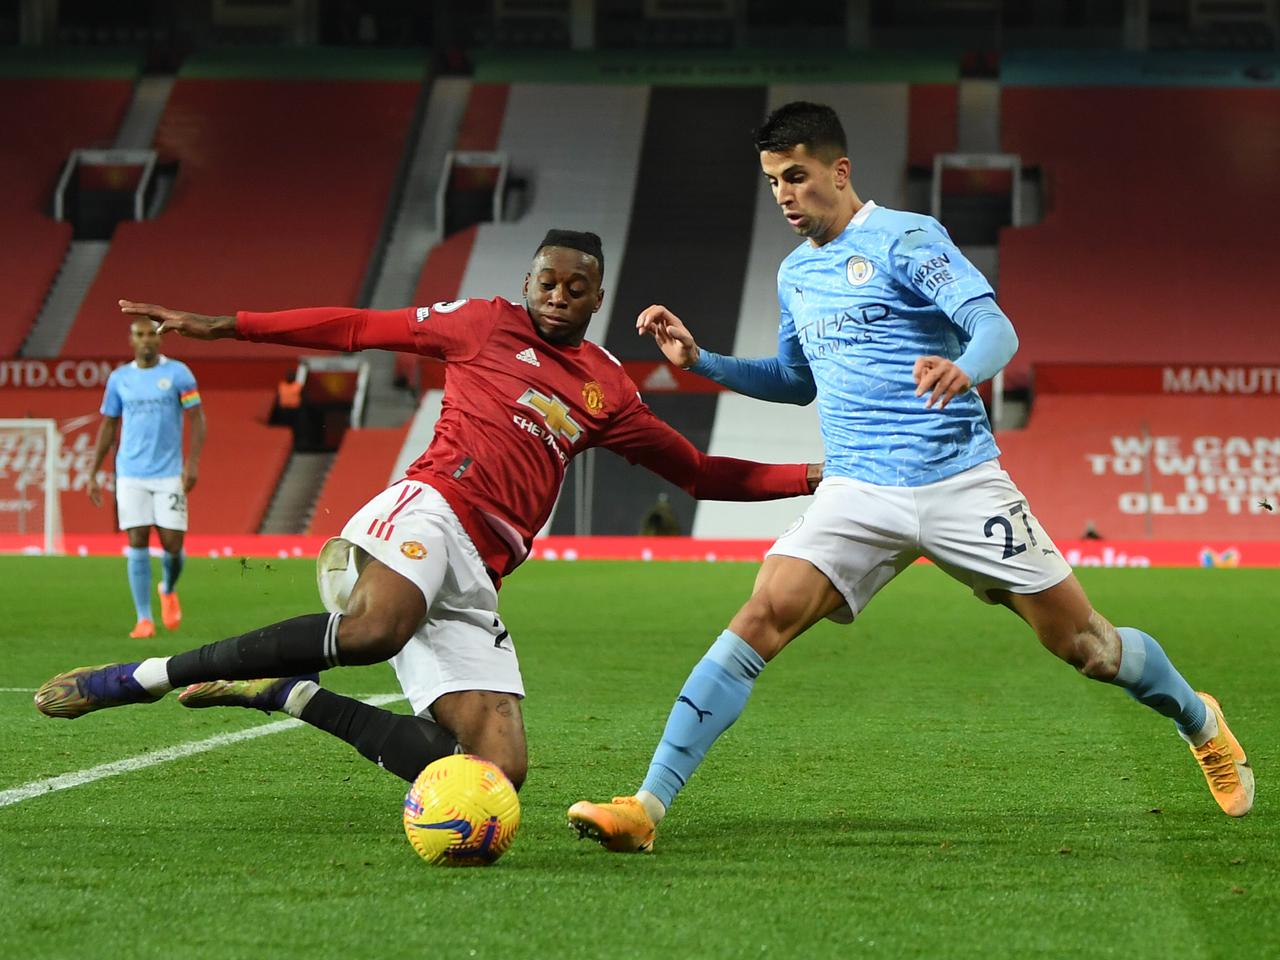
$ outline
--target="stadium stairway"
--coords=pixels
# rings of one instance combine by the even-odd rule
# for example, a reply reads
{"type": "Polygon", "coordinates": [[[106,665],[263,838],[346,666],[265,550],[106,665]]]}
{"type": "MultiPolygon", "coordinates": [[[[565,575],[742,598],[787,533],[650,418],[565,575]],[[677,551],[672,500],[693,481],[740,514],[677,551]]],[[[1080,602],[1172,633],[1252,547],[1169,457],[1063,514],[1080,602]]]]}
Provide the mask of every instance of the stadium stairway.
{"type": "Polygon", "coordinates": [[[327,451],[317,452],[292,451],[273,493],[259,530],[263,534],[301,533],[308,530],[318,494],[336,458],[336,454],[327,451]]]}
{"type": "MultiPolygon", "coordinates": [[[[110,248],[110,240],[84,240],[73,240],[41,311],[22,349],[24,357],[54,357],[60,354],[75,318],[110,248]]],[[[172,76],[140,76],[135,84],[131,98],[112,145],[114,149],[149,149],[174,81],[172,76]]]]}
{"type": "Polygon", "coordinates": [[[405,427],[392,428],[369,428],[347,431],[339,451],[326,475],[323,487],[310,513],[306,532],[317,535],[336,536],[350,517],[373,496],[403,473],[395,467],[407,432],[405,427]]]}
{"type": "MultiPolygon", "coordinates": [[[[100,357],[118,351],[115,300],[124,295],[217,313],[243,308],[270,310],[302,305],[356,303],[379,236],[421,85],[422,61],[381,52],[340,71],[325,50],[321,56],[290,58],[280,64],[247,54],[228,63],[212,52],[187,62],[175,83],[156,133],[155,148],[179,163],[178,181],[168,206],[159,220],[120,224],[109,253],[69,335],[63,354],[100,357]]],[[[296,356],[291,349],[224,340],[191,344],[191,356],[296,356]]]]}
{"type": "Polygon", "coordinates": [[[110,248],[110,240],[72,239],[43,305],[20,352],[23,357],[46,358],[58,356],[74,319],[110,248]]]}
{"type": "MultiPolygon", "coordinates": [[[[459,77],[438,77],[430,81],[426,107],[416,118],[397,192],[398,201],[390,215],[387,240],[373,284],[369,307],[375,309],[394,309],[415,303],[415,291],[430,250],[441,239],[442,225],[437,222],[436,200],[446,155],[455,145],[468,100],[471,82],[459,77]]],[[[412,365],[401,363],[395,354],[384,351],[368,351],[363,355],[370,364],[369,388],[364,418],[364,427],[392,427],[404,424],[418,408],[411,392],[397,385],[404,377],[398,372],[412,365]]]]}
{"type": "Polygon", "coordinates": [[[6,56],[0,67],[0,116],[4,121],[6,144],[0,155],[0,178],[8,198],[0,213],[0,299],[6,304],[6,317],[0,324],[0,357],[15,357],[34,324],[72,241],[71,224],[53,221],[49,213],[54,186],[71,149],[111,144],[130,96],[138,67],[137,56],[91,54],[74,61],[21,55],[6,56]]]}

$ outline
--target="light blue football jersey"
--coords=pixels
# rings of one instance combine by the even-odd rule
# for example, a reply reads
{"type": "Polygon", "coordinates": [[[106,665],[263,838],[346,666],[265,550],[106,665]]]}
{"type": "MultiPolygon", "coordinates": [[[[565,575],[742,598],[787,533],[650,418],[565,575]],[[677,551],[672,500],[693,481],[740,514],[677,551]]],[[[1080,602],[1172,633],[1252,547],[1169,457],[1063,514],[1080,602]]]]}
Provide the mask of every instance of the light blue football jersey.
{"type": "Polygon", "coordinates": [[[777,275],[780,309],[779,354],[794,355],[797,345],[811,368],[815,380],[827,476],[843,476],[878,485],[917,486],[941,480],[999,455],[983,405],[975,391],[956,397],[942,410],[925,408],[926,397],[916,397],[912,366],[920,356],[939,355],[955,361],[963,351],[968,335],[950,319],[965,302],[994,293],[983,275],[962,255],[940,223],[933,218],[866,203],[839,237],[816,249],[806,241],[784,260],[777,275]]]}
{"type": "Polygon", "coordinates": [[[178,476],[182,471],[184,411],[201,403],[194,375],[184,363],[161,356],[153,367],[142,368],[133,362],[115,369],[109,376],[100,413],[110,417],[122,417],[118,451],[115,460],[116,475],[121,477],[146,478],[178,476]]]}

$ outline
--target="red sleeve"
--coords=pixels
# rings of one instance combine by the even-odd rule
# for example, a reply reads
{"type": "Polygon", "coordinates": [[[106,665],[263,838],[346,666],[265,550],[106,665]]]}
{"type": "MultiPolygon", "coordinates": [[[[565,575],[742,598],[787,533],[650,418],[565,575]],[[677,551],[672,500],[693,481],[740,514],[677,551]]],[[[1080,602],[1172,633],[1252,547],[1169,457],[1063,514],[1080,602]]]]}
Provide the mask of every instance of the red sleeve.
{"type": "Polygon", "coordinates": [[[367,349],[380,349],[415,353],[443,360],[463,359],[474,354],[489,332],[497,314],[492,301],[462,300],[425,307],[381,311],[338,307],[309,308],[263,313],[241,311],[236,314],[236,336],[240,339],[308,348],[354,352],[367,349]]]}
{"type": "Polygon", "coordinates": [[[655,415],[638,397],[613,420],[601,445],[665,478],[698,499],[744,501],[774,499],[808,494],[807,464],[768,464],[734,458],[710,456],[699,451],[682,435],[655,415]]]}

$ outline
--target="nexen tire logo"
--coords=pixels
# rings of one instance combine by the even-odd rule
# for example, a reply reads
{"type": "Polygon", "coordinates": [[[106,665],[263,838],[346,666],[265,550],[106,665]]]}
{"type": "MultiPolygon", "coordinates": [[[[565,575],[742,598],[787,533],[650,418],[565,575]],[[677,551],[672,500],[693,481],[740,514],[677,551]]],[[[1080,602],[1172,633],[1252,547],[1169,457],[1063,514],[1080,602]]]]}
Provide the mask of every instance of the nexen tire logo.
{"type": "Polygon", "coordinates": [[[104,386],[117,363],[107,360],[66,360],[56,361],[34,360],[9,360],[0,362],[0,388],[94,388],[104,386]]]}

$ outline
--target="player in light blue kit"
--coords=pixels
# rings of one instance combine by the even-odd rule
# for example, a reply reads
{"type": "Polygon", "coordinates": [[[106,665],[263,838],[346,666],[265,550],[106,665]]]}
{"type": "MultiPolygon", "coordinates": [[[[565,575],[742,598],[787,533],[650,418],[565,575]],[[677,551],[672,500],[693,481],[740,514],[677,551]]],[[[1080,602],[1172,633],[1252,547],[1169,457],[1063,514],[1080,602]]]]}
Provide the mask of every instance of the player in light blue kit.
{"type": "Polygon", "coordinates": [[[146,318],[132,321],[129,338],[136,359],[114,370],[108,380],[101,409],[102,416],[87,493],[96,507],[102,503],[98,472],[119,433],[120,443],[115,462],[118,523],[128,536],[127,571],[138,621],[129,636],[146,639],[155,635],[150,602],[151,566],[149,551],[150,528],[155,525],[163,550],[163,578],[158,587],[163,624],[170,630],[178,629],[183,615],[175,587],[184,562],[183,544],[188,522],[187,493],[196,485],[198,464],[207,429],[195,378],[186,364],[160,355],[156,323],[146,318]],[[183,457],[184,414],[192,426],[191,446],[184,465],[183,457]]]}
{"type": "Polygon", "coordinates": [[[1018,339],[983,276],[965,259],[938,222],[927,216],[891,210],[861,200],[851,186],[845,134],[834,111],[824,106],[796,101],[773,112],[755,137],[763,170],[786,220],[805,241],[785,259],[778,273],[779,351],[775,358],[742,360],[702,351],[680,319],[662,305],[649,306],[637,319],[638,331],[651,334],[670,361],[752,397],[802,405],[817,399],[825,452],[824,479],[805,515],[769,549],[750,598],[691,673],[677,699],[639,793],[606,804],[580,800],[569,809],[570,825],[613,851],[650,850],[656,827],[715,739],[741,715],[757,675],[790,641],[823,618],[848,623],[898,573],[922,554],[989,603],[1004,604],[1029,624],[1045,647],[1089,678],[1118,685],[1140,702],[1172,719],[1198,761],[1216,802],[1231,817],[1249,813],[1254,795],[1253,771],[1213,697],[1192,690],[1154,639],[1135,627],[1116,628],[1093,609],[1076,578],[997,459],[999,453],[975,386],[991,377],[1013,357],[1018,339]]]}

